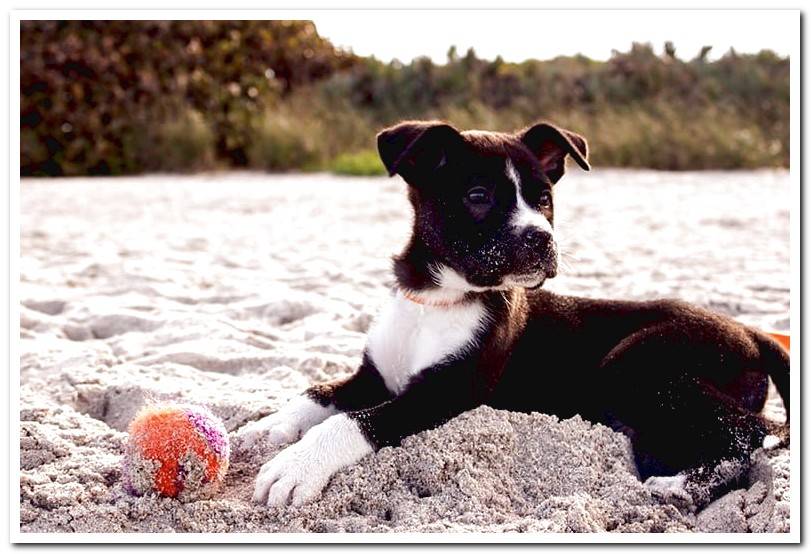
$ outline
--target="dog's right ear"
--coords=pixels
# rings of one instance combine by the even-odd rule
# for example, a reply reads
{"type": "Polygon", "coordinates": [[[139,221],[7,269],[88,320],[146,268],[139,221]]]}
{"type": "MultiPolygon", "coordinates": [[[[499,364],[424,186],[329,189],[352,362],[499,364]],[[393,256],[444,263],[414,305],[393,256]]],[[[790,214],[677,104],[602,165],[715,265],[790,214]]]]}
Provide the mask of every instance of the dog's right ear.
{"type": "Polygon", "coordinates": [[[440,121],[406,121],[386,129],[377,135],[377,144],[380,157],[390,176],[400,174],[409,184],[417,186],[434,172],[445,166],[460,150],[464,144],[463,136],[451,125],[440,121]]]}

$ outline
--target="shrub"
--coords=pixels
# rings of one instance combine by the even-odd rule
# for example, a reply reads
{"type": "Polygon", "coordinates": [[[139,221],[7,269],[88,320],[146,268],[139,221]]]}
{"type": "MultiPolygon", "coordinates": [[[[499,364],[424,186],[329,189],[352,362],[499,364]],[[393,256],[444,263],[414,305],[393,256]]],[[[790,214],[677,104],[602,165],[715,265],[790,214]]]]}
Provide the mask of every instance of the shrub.
{"type": "Polygon", "coordinates": [[[145,131],[145,135],[150,137],[149,144],[138,149],[143,158],[142,166],[148,170],[179,172],[197,171],[212,168],[215,163],[215,154],[216,138],[210,126],[199,112],[192,110],[186,110],[176,117],[165,122],[156,124],[153,128],[145,131]]]}
{"type": "Polygon", "coordinates": [[[363,150],[363,151],[347,154],[340,155],[333,160],[330,166],[331,172],[341,175],[366,176],[373,176],[386,175],[386,171],[376,151],[372,150],[363,150]]]}
{"type": "Polygon", "coordinates": [[[250,167],[267,170],[319,169],[325,159],[321,150],[322,128],[318,122],[306,118],[293,116],[282,111],[269,111],[256,124],[247,150],[250,167]]]}
{"type": "Polygon", "coordinates": [[[251,123],[269,107],[298,87],[326,77],[355,63],[355,56],[340,51],[318,35],[311,21],[35,21],[21,21],[21,174],[26,175],[62,175],[130,173],[151,169],[141,163],[147,158],[133,149],[148,142],[152,125],[169,120],[180,110],[194,110],[204,115],[215,138],[216,156],[231,166],[246,165],[246,147],[252,131],[251,123]]]}

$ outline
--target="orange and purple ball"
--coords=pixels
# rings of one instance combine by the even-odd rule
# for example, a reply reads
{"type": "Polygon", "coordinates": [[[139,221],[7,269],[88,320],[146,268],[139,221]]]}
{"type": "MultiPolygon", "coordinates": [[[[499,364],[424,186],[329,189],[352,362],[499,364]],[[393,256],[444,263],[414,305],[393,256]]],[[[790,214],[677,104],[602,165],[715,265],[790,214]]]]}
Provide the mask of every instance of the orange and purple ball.
{"type": "Polygon", "coordinates": [[[185,501],[209,498],[217,491],[227,472],[230,452],[227,432],[221,420],[206,408],[188,405],[145,406],[129,425],[129,437],[123,461],[122,475],[124,487],[129,493],[140,496],[151,492],[185,501]]]}

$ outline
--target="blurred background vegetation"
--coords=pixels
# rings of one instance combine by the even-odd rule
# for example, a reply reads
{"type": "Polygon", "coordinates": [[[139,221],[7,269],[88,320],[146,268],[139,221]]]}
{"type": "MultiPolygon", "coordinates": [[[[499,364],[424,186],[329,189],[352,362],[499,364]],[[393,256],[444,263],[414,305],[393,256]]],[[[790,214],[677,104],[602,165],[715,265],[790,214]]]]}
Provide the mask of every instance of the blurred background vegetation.
{"type": "Polygon", "coordinates": [[[23,21],[21,31],[21,175],[102,175],[165,171],[180,172],[232,168],[272,170],[331,170],[338,173],[369,175],[383,173],[374,148],[374,135],[382,127],[407,118],[444,118],[459,127],[510,131],[545,118],[587,136],[595,165],[685,170],[789,166],[789,61],[769,51],[744,56],[731,51],[714,61],[708,60],[709,46],[693,59],[679,59],[674,45],[667,42],[659,53],[649,44],[637,44],[603,62],[580,56],[512,63],[478,58],[472,49],[463,54],[451,48],[443,65],[421,57],[409,63],[384,62],[337,49],[308,21],[23,21]]]}

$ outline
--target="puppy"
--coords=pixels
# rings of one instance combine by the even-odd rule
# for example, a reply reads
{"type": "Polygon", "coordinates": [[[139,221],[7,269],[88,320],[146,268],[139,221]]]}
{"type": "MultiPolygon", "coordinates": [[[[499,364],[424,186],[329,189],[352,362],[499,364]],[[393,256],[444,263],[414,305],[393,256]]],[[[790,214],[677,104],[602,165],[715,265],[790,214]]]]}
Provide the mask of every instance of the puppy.
{"type": "Polygon", "coordinates": [[[405,179],[414,213],[412,237],[393,265],[397,286],[368,333],[368,341],[358,372],[342,381],[312,387],[280,411],[244,427],[239,433],[246,445],[263,437],[275,444],[293,443],[262,467],[256,480],[254,500],[272,506],[304,503],[316,497],[334,473],[382,447],[399,444],[404,437],[436,426],[483,403],[499,409],[543,412],[565,418],[578,415],[626,434],[630,438],[640,478],[654,488],[677,488],[693,509],[707,503],[731,483],[712,471],[723,461],[746,465],[752,451],[762,445],[769,429],[761,416],[771,376],[788,410],[789,362],[787,352],[765,334],[717,314],[674,300],[639,302],[588,299],[553,294],[539,288],[558,271],[558,251],[554,236],[554,187],[563,175],[567,155],[585,170],[590,169],[585,138],[544,122],[514,134],[459,130],[444,122],[403,122],[378,134],[379,154],[389,173],[405,179]]]}

